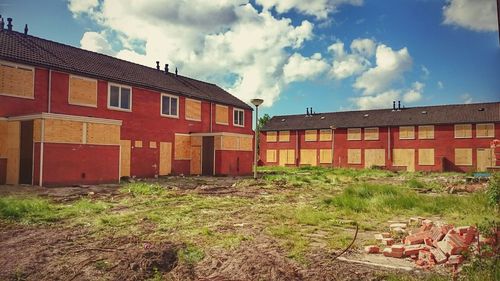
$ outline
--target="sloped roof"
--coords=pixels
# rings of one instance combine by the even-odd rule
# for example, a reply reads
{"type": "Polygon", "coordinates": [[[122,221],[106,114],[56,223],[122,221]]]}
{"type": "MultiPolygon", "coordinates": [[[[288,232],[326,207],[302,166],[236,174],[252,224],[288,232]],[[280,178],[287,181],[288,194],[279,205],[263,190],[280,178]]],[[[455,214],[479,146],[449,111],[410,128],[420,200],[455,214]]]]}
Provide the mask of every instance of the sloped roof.
{"type": "Polygon", "coordinates": [[[457,123],[500,122],[500,102],[495,102],[491,103],[462,104],[452,105],[424,106],[419,107],[405,108],[399,111],[390,109],[366,110],[338,112],[320,113],[309,116],[305,114],[295,115],[287,115],[275,116],[270,119],[261,130],[263,131],[286,130],[326,129],[332,126],[336,128],[377,127],[387,126],[418,125],[446,124],[457,123]]]}
{"type": "Polygon", "coordinates": [[[171,73],[165,74],[164,71],[159,71],[155,68],[148,67],[102,54],[85,50],[14,31],[2,30],[0,34],[0,59],[63,71],[103,80],[111,81],[163,92],[170,92],[189,97],[205,100],[252,110],[250,106],[216,85],[171,73]]]}

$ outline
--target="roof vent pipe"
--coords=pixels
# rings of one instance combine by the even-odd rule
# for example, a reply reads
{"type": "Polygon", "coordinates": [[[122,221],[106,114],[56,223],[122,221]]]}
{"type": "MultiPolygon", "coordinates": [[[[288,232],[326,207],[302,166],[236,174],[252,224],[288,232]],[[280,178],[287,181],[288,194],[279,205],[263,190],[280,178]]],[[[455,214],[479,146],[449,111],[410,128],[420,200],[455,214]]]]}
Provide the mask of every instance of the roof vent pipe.
{"type": "Polygon", "coordinates": [[[165,64],[165,73],[166,75],[169,71],[169,64],[165,64]]]}
{"type": "Polygon", "coordinates": [[[400,111],[401,109],[401,101],[398,101],[398,109],[396,110],[400,111]]]}
{"type": "Polygon", "coordinates": [[[28,33],[28,26],[29,25],[25,24],[24,33],[24,35],[27,35],[28,33]]]}
{"type": "Polygon", "coordinates": [[[158,61],[156,61],[156,69],[159,70],[160,70],[160,62],[158,61]]]}
{"type": "Polygon", "coordinates": [[[0,15],[0,31],[3,31],[4,29],[4,20],[0,15]]]}
{"type": "Polygon", "coordinates": [[[13,28],[12,22],[12,18],[7,18],[7,23],[8,21],[7,27],[8,31],[12,31],[12,26],[13,28]]]}
{"type": "Polygon", "coordinates": [[[396,109],[396,101],[393,101],[393,104],[392,111],[395,111],[396,109]]]}
{"type": "Polygon", "coordinates": [[[175,71],[175,75],[178,76],[178,70],[176,66],[175,71]]]}

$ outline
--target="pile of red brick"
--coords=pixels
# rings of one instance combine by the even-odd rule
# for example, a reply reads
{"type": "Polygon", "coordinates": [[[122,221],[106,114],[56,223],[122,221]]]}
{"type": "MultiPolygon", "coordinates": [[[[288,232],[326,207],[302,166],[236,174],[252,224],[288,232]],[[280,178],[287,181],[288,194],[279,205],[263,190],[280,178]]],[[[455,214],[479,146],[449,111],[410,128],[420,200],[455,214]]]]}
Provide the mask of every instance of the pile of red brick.
{"type": "MultiPolygon", "coordinates": [[[[375,239],[386,247],[382,250],[383,256],[398,258],[410,258],[414,260],[419,267],[431,267],[438,264],[457,265],[461,264],[464,260],[464,254],[468,251],[470,246],[477,242],[478,236],[478,231],[474,226],[456,227],[451,225],[437,222],[437,223],[421,218],[411,218],[408,224],[404,223],[395,223],[390,225],[391,231],[375,235],[375,239]],[[417,226],[409,232],[408,225],[417,226]]],[[[378,245],[365,246],[365,252],[372,254],[380,253],[380,249],[378,245]]]]}

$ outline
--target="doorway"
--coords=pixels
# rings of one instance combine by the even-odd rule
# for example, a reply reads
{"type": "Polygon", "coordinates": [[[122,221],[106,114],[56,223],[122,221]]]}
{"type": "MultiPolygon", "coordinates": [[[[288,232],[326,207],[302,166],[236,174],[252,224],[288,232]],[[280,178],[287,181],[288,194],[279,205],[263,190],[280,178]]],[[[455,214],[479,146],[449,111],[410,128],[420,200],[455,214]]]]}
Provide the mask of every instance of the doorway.
{"type": "Polygon", "coordinates": [[[21,184],[32,184],[33,164],[33,130],[34,124],[33,120],[28,121],[21,121],[20,148],[20,159],[19,182],[21,184]]]}
{"type": "Polygon", "coordinates": [[[210,176],[214,175],[214,159],[215,155],[214,150],[214,136],[204,136],[203,138],[202,149],[202,175],[205,175],[210,176]]]}

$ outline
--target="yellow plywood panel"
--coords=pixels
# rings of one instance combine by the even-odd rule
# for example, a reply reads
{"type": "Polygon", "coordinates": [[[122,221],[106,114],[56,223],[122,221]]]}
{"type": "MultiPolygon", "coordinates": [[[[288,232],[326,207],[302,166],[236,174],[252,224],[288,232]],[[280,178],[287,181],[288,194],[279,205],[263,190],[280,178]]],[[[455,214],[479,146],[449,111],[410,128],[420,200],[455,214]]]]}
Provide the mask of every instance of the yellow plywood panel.
{"type": "Polygon", "coordinates": [[[277,132],[275,131],[268,131],[266,134],[266,141],[269,142],[276,142],[277,140],[277,132]]]}
{"type": "Polygon", "coordinates": [[[214,136],[214,149],[217,150],[221,150],[222,148],[222,136],[218,135],[220,136],[214,136]]]}
{"type": "Polygon", "coordinates": [[[279,142],[289,142],[290,140],[290,131],[279,131],[279,142]]]}
{"type": "Polygon", "coordinates": [[[415,153],[414,149],[393,149],[393,166],[397,166],[406,167],[407,171],[415,171],[415,153]]]}
{"type": "Polygon", "coordinates": [[[361,149],[348,149],[348,164],[361,164],[361,149]]]}
{"type": "Polygon", "coordinates": [[[202,146],[202,137],[200,136],[191,136],[191,146],[202,146]]]}
{"type": "Polygon", "coordinates": [[[434,126],[432,125],[427,125],[425,126],[418,126],[418,138],[421,139],[434,139],[434,126]]]}
{"type": "Polygon", "coordinates": [[[8,137],[8,122],[6,121],[0,121],[0,158],[5,158],[7,157],[8,145],[7,147],[8,137]]]}
{"type": "Polygon", "coordinates": [[[84,78],[81,77],[71,76],[69,82],[69,100],[68,100],[70,104],[81,105],[86,106],[97,107],[97,80],[84,78]]]}
{"type": "Polygon", "coordinates": [[[201,101],[189,99],[186,99],[185,106],[186,111],[185,116],[186,119],[190,120],[201,121],[201,101]]]}
{"type": "Polygon", "coordinates": [[[300,164],[302,165],[306,165],[317,166],[317,150],[315,149],[301,149],[300,152],[300,164]]]}
{"type": "Polygon", "coordinates": [[[347,131],[347,139],[350,140],[361,140],[361,128],[348,128],[347,131]]]}
{"type": "Polygon", "coordinates": [[[435,162],[434,149],[418,149],[418,158],[419,156],[418,164],[421,165],[435,165],[435,162]]]}
{"type": "Polygon", "coordinates": [[[216,124],[228,125],[229,112],[227,106],[220,105],[216,105],[216,124]]]}
{"type": "Polygon", "coordinates": [[[317,141],[317,130],[306,130],[305,133],[305,141],[310,141],[312,142],[317,141]]]}
{"type": "Polygon", "coordinates": [[[238,150],[239,146],[239,140],[237,136],[222,136],[222,150],[238,150]]]}
{"type": "Polygon", "coordinates": [[[456,124],[454,127],[454,132],[455,138],[472,138],[472,125],[470,124],[456,124]]]}
{"type": "Polygon", "coordinates": [[[479,148],[481,149],[477,149],[477,171],[486,171],[488,167],[490,167],[494,166],[494,153],[493,149],[485,148],[479,148]]]}
{"type": "Polygon", "coordinates": [[[239,150],[242,151],[253,151],[253,138],[249,137],[240,137],[239,140],[239,150]]]}
{"type": "Polygon", "coordinates": [[[365,140],[379,140],[379,128],[377,127],[373,127],[375,128],[365,128],[364,131],[364,136],[365,140]]]}
{"type": "Polygon", "coordinates": [[[328,129],[323,129],[321,130],[320,131],[320,141],[331,141],[332,139],[332,132],[333,134],[332,130],[328,129]]]}
{"type": "Polygon", "coordinates": [[[130,173],[131,155],[131,140],[120,140],[120,169],[120,176],[123,177],[130,177],[130,173]]]}
{"type": "Polygon", "coordinates": [[[495,135],[494,128],[494,124],[492,123],[489,123],[485,124],[477,124],[476,127],[476,137],[479,138],[493,138],[495,135]]]}
{"type": "Polygon", "coordinates": [[[364,152],[365,156],[364,163],[364,167],[366,168],[370,168],[374,166],[383,167],[386,165],[385,162],[385,149],[365,149],[364,152]]]}
{"type": "Polygon", "coordinates": [[[399,129],[399,139],[414,139],[415,137],[415,130],[414,126],[400,126],[399,129]]]}
{"type": "Polygon", "coordinates": [[[44,141],[50,143],[83,143],[83,124],[82,122],[63,120],[51,119],[47,119],[43,121],[45,122],[44,128],[45,136],[44,141]]]}
{"type": "Polygon", "coordinates": [[[175,138],[174,157],[175,160],[189,160],[191,157],[191,148],[190,137],[189,135],[175,134],[175,138]]]}
{"type": "Polygon", "coordinates": [[[323,164],[331,164],[332,162],[332,149],[320,149],[320,163],[323,164]]]}
{"type": "Polygon", "coordinates": [[[115,145],[119,145],[120,141],[120,126],[118,125],[103,124],[95,123],[87,123],[87,135],[86,140],[88,144],[92,144],[115,145]]]}
{"type": "Polygon", "coordinates": [[[268,162],[272,163],[277,162],[276,151],[275,149],[270,149],[266,150],[266,162],[268,162]]]}
{"type": "Polygon", "coordinates": [[[455,165],[464,166],[471,166],[472,164],[472,149],[470,148],[456,148],[455,151],[455,165]]]}
{"type": "Polygon", "coordinates": [[[143,142],[139,140],[135,140],[137,141],[134,141],[134,148],[142,148],[143,146],[143,142]]]}
{"type": "Polygon", "coordinates": [[[281,149],[283,150],[279,150],[279,164],[280,166],[291,165],[295,164],[295,150],[291,149],[281,149]]]}
{"type": "Polygon", "coordinates": [[[157,142],[153,141],[150,141],[149,144],[149,148],[153,148],[153,149],[157,148],[157,142]]]}
{"type": "Polygon", "coordinates": [[[6,180],[7,184],[18,184],[19,180],[20,150],[20,122],[16,121],[17,122],[8,122],[7,149],[7,176],[6,180]]]}
{"type": "Polygon", "coordinates": [[[43,120],[41,119],[35,119],[33,125],[33,141],[36,142],[41,142],[42,128],[42,124],[43,120]]]}
{"type": "Polygon", "coordinates": [[[199,146],[192,146],[191,149],[191,153],[190,170],[190,174],[194,175],[198,175],[201,174],[201,147],[199,146]]]}
{"type": "Polygon", "coordinates": [[[34,98],[34,70],[25,68],[19,67],[0,65],[0,94],[5,94],[19,97],[28,98],[34,98]]]}
{"type": "Polygon", "coordinates": [[[170,142],[160,142],[160,160],[159,175],[167,175],[171,173],[172,150],[172,143],[170,142]]]}

